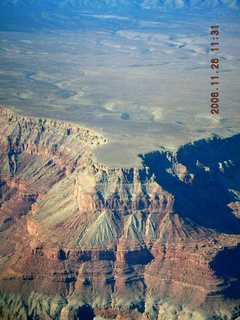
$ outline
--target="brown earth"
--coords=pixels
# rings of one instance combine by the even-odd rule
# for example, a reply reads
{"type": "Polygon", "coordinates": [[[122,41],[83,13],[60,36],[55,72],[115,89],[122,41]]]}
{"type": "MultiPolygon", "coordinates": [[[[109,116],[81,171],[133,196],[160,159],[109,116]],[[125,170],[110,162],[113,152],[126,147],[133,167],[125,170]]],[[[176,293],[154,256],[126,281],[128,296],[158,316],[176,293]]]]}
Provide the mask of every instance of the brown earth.
{"type": "Polygon", "coordinates": [[[0,159],[1,261],[0,290],[1,294],[0,313],[1,319],[133,319],[174,319],[237,319],[240,315],[240,208],[239,204],[240,190],[240,135],[225,139],[217,138],[203,140],[183,146],[176,153],[166,152],[155,152],[140,156],[142,160],[142,168],[110,169],[96,162],[92,155],[94,147],[107,142],[104,138],[91,130],[66,123],[49,120],[18,117],[1,107],[0,122],[0,140],[1,150],[0,159]]]}

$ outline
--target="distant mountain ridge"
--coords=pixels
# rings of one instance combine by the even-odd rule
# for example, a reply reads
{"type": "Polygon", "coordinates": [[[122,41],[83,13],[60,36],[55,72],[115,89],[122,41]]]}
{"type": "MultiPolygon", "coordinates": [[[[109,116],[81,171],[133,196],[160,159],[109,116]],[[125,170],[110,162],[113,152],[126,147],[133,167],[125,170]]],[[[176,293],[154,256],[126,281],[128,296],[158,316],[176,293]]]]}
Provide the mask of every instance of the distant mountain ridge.
{"type": "Polygon", "coordinates": [[[153,20],[159,17],[153,16],[159,14],[159,12],[168,13],[174,12],[185,15],[185,11],[193,10],[204,11],[200,16],[210,15],[211,18],[216,16],[215,10],[218,10],[225,14],[229,17],[233,14],[237,14],[240,7],[240,0],[98,0],[58,0],[4,0],[0,2],[0,30],[5,30],[24,31],[44,29],[53,30],[61,28],[66,29],[79,29],[79,15],[87,15],[80,18],[83,25],[80,27],[90,29],[98,27],[98,23],[99,19],[103,22],[104,15],[112,15],[111,24],[109,20],[105,27],[112,26],[118,22],[116,16],[120,15],[127,16],[129,21],[142,18],[153,20]],[[89,19],[90,14],[96,15],[101,13],[101,17],[93,16],[89,19]],[[64,18],[64,16],[69,20],[67,24],[64,18]],[[226,9],[232,12],[226,13],[226,9]],[[60,14],[61,16],[54,16],[60,14]]]}
{"type": "Polygon", "coordinates": [[[9,4],[16,6],[18,5],[23,6],[25,5],[30,6],[37,6],[67,8],[76,9],[83,8],[100,9],[130,7],[145,9],[177,8],[181,8],[204,7],[214,7],[218,6],[235,7],[239,7],[239,0],[101,0],[97,1],[93,0],[65,0],[55,1],[46,0],[48,1],[30,0],[11,0],[7,1],[3,1],[3,5],[9,4]]]}

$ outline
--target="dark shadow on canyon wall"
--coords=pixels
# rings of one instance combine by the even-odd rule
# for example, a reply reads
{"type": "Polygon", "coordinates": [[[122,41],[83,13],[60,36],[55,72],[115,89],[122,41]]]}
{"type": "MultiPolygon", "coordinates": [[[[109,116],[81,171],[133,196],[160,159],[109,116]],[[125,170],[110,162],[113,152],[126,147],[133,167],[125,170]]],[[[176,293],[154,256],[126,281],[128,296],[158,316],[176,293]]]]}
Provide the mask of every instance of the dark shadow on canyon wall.
{"type": "Polygon", "coordinates": [[[186,145],[179,149],[176,154],[155,152],[144,155],[140,155],[144,164],[150,168],[150,174],[155,174],[157,183],[175,196],[175,200],[174,211],[185,219],[189,218],[204,227],[211,228],[223,233],[234,234],[240,234],[240,219],[236,218],[228,206],[229,203],[237,200],[229,190],[238,190],[240,182],[240,135],[225,139],[221,139],[217,137],[207,140],[200,140],[193,144],[186,145]],[[182,182],[172,171],[178,162],[187,167],[189,173],[182,182]],[[191,182],[190,174],[194,175],[194,179],[191,182]]]}
{"type": "Polygon", "coordinates": [[[220,293],[232,299],[239,299],[240,295],[240,267],[239,269],[240,261],[240,244],[235,248],[224,248],[224,250],[219,252],[214,260],[210,263],[210,267],[215,271],[216,275],[224,280],[223,287],[226,286],[220,293]]]}
{"type": "Polygon", "coordinates": [[[85,305],[80,308],[79,309],[77,315],[77,319],[86,320],[93,320],[95,316],[92,308],[88,305],[85,305]]]}

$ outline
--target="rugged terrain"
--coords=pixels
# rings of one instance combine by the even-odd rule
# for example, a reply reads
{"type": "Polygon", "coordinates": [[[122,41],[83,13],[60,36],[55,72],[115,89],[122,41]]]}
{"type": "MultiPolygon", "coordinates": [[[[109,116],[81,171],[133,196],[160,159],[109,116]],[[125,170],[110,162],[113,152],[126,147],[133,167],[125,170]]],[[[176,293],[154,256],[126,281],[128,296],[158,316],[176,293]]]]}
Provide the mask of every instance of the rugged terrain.
{"type": "Polygon", "coordinates": [[[240,135],[224,139],[215,136],[211,139],[198,141],[181,147],[177,152],[155,152],[139,156],[142,160],[142,168],[110,169],[96,162],[92,152],[97,146],[106,143],[105,138],[89,129],[66,123],[42,119],[26,118],[15,115],[1,107],[0,128],[0,153],[1,178],[0,182],[1,220],[1,298],[0,319],[7,319],[126,319],[236,319],[240,314],[240,208],[239,203],[240,187],[240,135]]]}

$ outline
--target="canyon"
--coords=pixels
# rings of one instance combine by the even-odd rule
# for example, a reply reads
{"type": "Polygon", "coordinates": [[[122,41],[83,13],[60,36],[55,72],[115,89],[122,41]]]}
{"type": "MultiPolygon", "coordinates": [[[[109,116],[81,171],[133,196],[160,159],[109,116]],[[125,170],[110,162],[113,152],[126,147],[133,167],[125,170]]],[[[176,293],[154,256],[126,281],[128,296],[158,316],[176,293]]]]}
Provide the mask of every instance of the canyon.
{"type": "Polygon", "coordinates": [[[0,319],[125,319],[153,320],[162,319],[238,319],[240,315],[240,214],[240,134],[225,139],[215,136],[186,144],[173,151],[162,150],[139,155],[141,166],[130,168],[110,168],[96,161],[94,150],[107,143],[106,137],[93,130],[70,123],[48,119],[20,116],[1,106],[0,113],[0,208],[1,212],[0,283],[0,319]]]}

